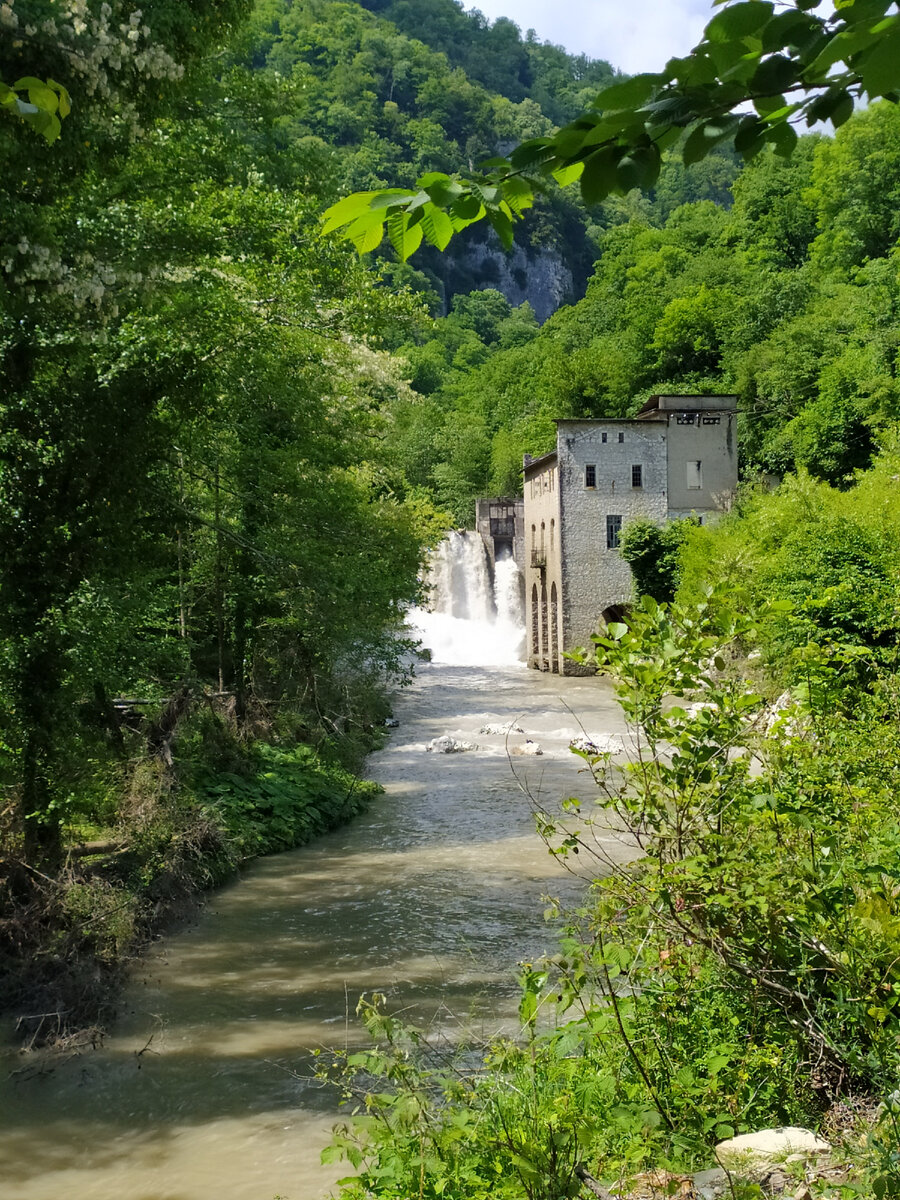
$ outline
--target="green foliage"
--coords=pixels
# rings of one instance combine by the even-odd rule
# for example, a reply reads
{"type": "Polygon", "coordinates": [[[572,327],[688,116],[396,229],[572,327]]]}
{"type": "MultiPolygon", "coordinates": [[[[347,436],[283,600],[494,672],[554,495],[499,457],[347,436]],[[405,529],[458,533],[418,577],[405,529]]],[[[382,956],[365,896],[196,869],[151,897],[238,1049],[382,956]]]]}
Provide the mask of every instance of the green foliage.
{"type": "Polygon", "coordinates": [[[49,143],[55,141],[61,131],[61,121],[71,113],[71,99],[65,87],[52,80],[42,80],[32,77],[24,77],[9,85],[0,80],[0,110],[20,118],[26,122],[49,143]],[[20,97],[19,92],[24,92],[27,98],[20,97]]]}
{"type": "MultiPolygon", "coordinates": [[[[630,728],[634,750],[627,762],[581,751],[597,785],[596,805],[571,799],[564,819],[538,818],[555,854],[595,854],[598,878],[585,909],[570,915],[556,955],[538,964],[522,964],[519,1040],[498,1040],[452,1058],[373,1002],[360,1005],[376,1049],[343,1057],[339,1065],[346,1096],[363,1113],[338,1129],[326,1158],[346,1157],[358,1173],[340,1182],[343,1197],[458,1195],[543,1200],[579,1195],[582,1184],[627,1190],[629,1176],[650,1166],[681,1172],[709,1163],[715,1142],[760,1126],[797,1123],[815,1127],[828,1102],[847,1089],[889,1096],[852,1194],[890,1195],[896,1178],[897,1132],[890,1108],[898,1078],[900,908],[894,868],[898,835],[892,802],[900,776],[896,674],[886,673],[849,708],[836,712],[828,692],[811,685],[765,734],[762,699],[742,679],[745,657],[765,627],[789,611],[783,602],[741,614],[734,587],[721,587],[698,604],[665,605],[648,598],[588,651],[610,678],[630,728]],[[609,828],[610,818],[638,844],[639,856],[629,864],[610,862],[596,833],[609,828]]],[[[828,653],[809,645],[803,655],[810,682],[834,673],[828,653]]]]}
{"type": "Polygon", "coordinates": [[[747,592],[757,604],[768,598],[791,603],[791,612],[766,625],[763,636],[767,652],[782,673],[791,666],[790,653],[808,643],[860,646],[886,665],[892,663],[898,632],[897,572],[900,561],[900,532],[895,515],[897,460],[895,450],[886,450],[873,469],[858,477],[853,487],[840,491],[803,475],[787,480],[775,494],[751,494],[720,525],[689,530],[681,555],[681,597],[685,599],[701,596],[710,577],[747,592]]]}
{"type": "Polygon", "coordinates": [[[363,809],[372,798],[382,790],[377,784],[362,780],[340,767],[323,761],[310,746],[301,745],[290,749],[257,742],[242,762],[242,773],[199,770],[194,782],[198,802],[209,807],[216,819],[221,822],[241,857],[250,857],[300,845],[346,821],[363,809]]]}
{"type": "MultiPolygon", "coordinates": [[[[353,240],[354,223],[365,222],[368,228],[403,215],[412,230],[422,221],[426,201],[446,210],[452,219],[489,220],[496,230],[521,214],[521,206],[554,180],[562,187],[579,180],[583,201],[594,205],[611,194],[652,187],[659,177],[663,150],[679,142],[685,165],[703,160],[721,143],[729,143],[748,161],[768,146],[788,158],[799,140],[794,125],[804,118],[808,126],[827,120],[840,127],[852,116],[855,100],[896,99],[900,81],[900,18],[887,0],[867,4],[837,3],[829,13],[801,0],[778,11],[766,0],[736,0],[716,14],[705,28],[703,40],[684,58],[672,58],[660,72],[643,74],[605,86],[587,108],[555,134],[524,140],[508,157],[490,160],[480,175],[470,171],[444,181],[442,196],[380,192],[348,198],[328,214],[328,230],[340,228],[353,240]],[[743,111],[749,101],[755,111],[743,111]]],[[[429,190],[422,178],[416,186],[429,190]]]]}
{"type": "Polygon", "coordinates": [[[620,540],[621,557],[630,565],[634,581],[635,592],[638,597],[646,595],[657,601],[673,601],[678,586],[679,552],[687,534],[687,530],[698,522],[686,520],[668,522],[661,527],[647,520],[630,521],[624,528],[620,540]]]}

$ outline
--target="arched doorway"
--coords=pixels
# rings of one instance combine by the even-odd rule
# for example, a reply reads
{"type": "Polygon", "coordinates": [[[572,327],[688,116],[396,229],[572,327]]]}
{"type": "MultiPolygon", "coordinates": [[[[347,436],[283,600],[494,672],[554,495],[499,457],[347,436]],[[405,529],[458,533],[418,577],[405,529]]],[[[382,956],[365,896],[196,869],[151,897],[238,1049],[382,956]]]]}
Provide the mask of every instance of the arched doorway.
{"type": "Polygon", "coordinates": [[[605,625],[608,626],[613,623],[619,623],[625,621],[629,612],[629,606],[625,604],[612,604],[603,610],[601,614],[602,619],[605,625]]]}

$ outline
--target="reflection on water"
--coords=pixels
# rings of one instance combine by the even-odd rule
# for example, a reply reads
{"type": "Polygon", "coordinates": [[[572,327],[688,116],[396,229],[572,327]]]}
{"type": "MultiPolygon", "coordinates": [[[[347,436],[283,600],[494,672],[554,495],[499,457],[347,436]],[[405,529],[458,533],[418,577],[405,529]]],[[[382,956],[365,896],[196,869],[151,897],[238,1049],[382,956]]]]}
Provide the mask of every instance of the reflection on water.
{"type": "MultiPolygon", "coordinates": [[[[116,1030],[103,1050],[54,1065],[43,1077],[6,1080],[1,1096],[0,1195],[16,1200],[206,1200],[217,1195],[233,1200],[315,1200],[345,1168],[322,1170],[317,1161],[336,1113],[334,1095],[311,1082],[311,1051],[363,1040],[353,1014],[360,992],[378,990],[423,1019],[468,1024],[485,1033],[509,1021],[515,1010],[515,963],[540,953],[552,936],[540,920],[544,893],[575,901],[584,885],[555,863],[533,831],[531,796],[552,807],[567,795],[591,790],[565,746],[574,734],[622,730],[606,685],[509,668],[430,666],[395,706],[400,725],[385,749],[370,759],[370,772],[387,790],[366,815],[308,847],[253,863],[239,881],[215,894],[195,927],[157,944],[135,970],[116,1030]],[[479,743],[479,751],[445,756],[424,751],[427,741],[444,733],[479,743]],[[542,743],[544,756],[526,759],[506,754],[528,736],[542,743]],[[483,725],[515,721],[526,734],[481,735],[483,725]]],[[[611,853],[626,853],[610,834],[611,853]]],[[[23,1065],[10,1055],[9,1069],[23,1065]]]]}

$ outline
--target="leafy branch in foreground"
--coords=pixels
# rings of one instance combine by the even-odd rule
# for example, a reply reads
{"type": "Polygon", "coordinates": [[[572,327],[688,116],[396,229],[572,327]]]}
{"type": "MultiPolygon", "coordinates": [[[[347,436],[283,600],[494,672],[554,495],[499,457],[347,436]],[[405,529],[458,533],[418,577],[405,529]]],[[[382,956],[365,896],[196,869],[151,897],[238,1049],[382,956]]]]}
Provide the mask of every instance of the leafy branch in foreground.
{"type": "Polygon", "coordinates": [[[23,119],[49,143],[55,141],[61,131],[61,121],[71,113],[71,100],[66,88],[52,79],[44,80],[34,77],[26,76],[9,85],[0,80],[0,110],[23,119]]]}
{"type": "Polygon", "coordinates": [[[513,243],[513,224],[533,202],[534,195],[554,182],[562,186],[579,181],[584,202],[594,205],[610,194],[652,187],[659,175],[663,150],[680,142],[685,165],[700,161],[718,144],[729,143],[748,161],[770,143],[780,155],[789,156],[797,142],[796,125],[829,121],[837,127],[851,116],[855,105],[882,97],[895,102],[900,94],[900,16],[891,0],[835,0],[831,11],[816,13],[822,0],[797,0],[781,7],[767,0],[739,0],[722,8],[706,26],[703,39],[687,57],[670,59],[661,72],[640,74],[601,90],[588,110],[552,135],[523,141],[509,156],[487,160],[479,172],[423,175],[415,189],[387,189],[352,194],[326,211],[322,230],[352,241],[361,254],[377,249],[386,230],[397,255],[404,261],[426,240],[442,251],[457,231],[486,218],[507,248],[513,243]]]}

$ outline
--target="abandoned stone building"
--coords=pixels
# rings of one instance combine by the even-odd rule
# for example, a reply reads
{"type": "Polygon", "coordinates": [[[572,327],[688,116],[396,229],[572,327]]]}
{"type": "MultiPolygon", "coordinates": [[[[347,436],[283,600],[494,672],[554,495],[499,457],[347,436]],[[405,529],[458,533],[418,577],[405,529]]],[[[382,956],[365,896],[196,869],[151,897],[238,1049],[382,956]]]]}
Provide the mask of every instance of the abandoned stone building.
{"type": "Polygon", "coordinates": [[[524,564],[528,666],[542,670],[574,675],[582,669],[563,657],[564,652],[590,645],[590,638],[602,622],[613,619],[632,598],[631,568],[618,554],[619,538],[624,525],[638,516],[658,523],[695,514],[701,521],[729,508],[737,483],[736,396],[653,396],[633,420],[558,420],[556,450],[524,463],[524,564]]]}

